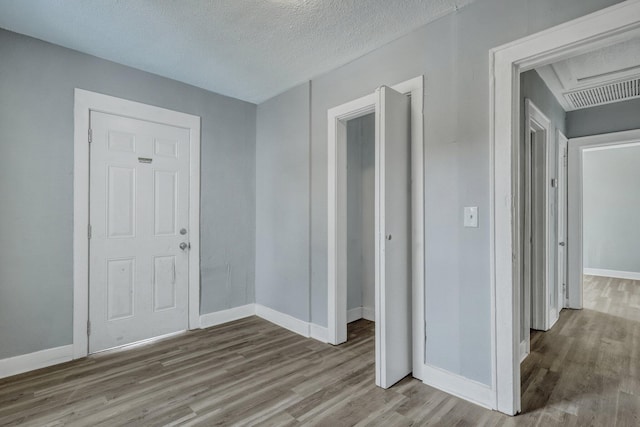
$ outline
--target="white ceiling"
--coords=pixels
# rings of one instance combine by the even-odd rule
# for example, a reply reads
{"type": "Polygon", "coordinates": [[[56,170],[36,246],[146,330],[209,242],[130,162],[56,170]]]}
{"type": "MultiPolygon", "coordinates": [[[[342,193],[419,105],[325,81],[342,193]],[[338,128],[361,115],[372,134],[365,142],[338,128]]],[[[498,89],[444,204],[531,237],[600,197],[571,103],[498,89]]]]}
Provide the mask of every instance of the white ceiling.
{"type": "Polygon", "coordinates": [[[263,101],[298,84],[344,64],[474,0],[126,0],[83,1],[79,0],[0,0],[0,27],[143,70],[184,82],[212,91],[256,103],[263,101]]]}
{"type": "MultiPolygon", "coordinates": [[[[599,91],[603,93],[609,91],[608,87],[615,87],[615,91],[619,92],[618,85],[611,84],[629,81],[632,83],[640,77],[640,39],[633,39],[603,48],[548,65],[537,69],[539,74],[564,108],[568,111],[579,109],[571,103],[570,93],[587,92],[592,94],[599,91]]],[[[593,99],[596,105],[624,100],[620,98],[622,91],[610,98],[598,98],[607,102],[597,102],[599,99],[593,99]]],[[[637,96],[638,91],[628,91],[628,98],[637,96]]]]}

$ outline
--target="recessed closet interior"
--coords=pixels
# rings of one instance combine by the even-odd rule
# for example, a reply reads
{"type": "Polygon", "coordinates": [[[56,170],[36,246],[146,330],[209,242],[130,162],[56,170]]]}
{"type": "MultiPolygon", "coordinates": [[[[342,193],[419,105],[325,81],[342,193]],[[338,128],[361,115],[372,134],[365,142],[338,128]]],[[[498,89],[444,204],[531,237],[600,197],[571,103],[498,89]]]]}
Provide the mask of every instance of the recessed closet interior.
{"type": "Polygon", "coordinates": [[[375,113],[347,121],[347,311],[347,323],[363,318],[374,322],[375,293],[374,280],[375,264],[374,253],[375,249],[374,236],[375,160],[375,113]]]}

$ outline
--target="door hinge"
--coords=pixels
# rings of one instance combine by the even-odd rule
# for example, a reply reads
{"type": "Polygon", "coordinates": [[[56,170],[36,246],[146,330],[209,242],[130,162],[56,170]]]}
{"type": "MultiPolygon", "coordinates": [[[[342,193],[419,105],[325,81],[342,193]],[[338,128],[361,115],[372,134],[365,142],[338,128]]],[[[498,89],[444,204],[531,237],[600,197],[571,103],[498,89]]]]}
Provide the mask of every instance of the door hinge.
{"type": "Polygon", "coordinates": [[[90,127],[88,130],[88,143],[92,143],[92,130],[90,127]]]}
{"type": "Polygon", "coordinates": [[[87,336],[89,336],[91,332],[91,324],[89,320],[87,322],[87,336]]]}
{"type": "Polygon", "coordinates": [[[91,239],[92,235],[92,228],[90,224],[88,226],[88,239],[91,239]]]}

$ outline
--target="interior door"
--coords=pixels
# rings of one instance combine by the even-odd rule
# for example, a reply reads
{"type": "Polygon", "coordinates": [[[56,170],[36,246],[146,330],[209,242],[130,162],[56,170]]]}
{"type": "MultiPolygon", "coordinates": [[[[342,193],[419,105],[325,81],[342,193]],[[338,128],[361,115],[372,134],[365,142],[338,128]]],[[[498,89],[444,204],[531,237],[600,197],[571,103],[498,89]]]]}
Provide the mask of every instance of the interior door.
{"type": "Polygon", "coordinates": [[[558,199],[557,203],[558,211],[557,219],[558,223],[558,232],[557,272],[558,310],[560,311],[565,305],[565,292],[567,280],[567,254],[566,250],[567,236],[567,187],[568,143],[567,138],[559,131],[558,136],[558,199]]]}
{"type": "Polygon", "coordinates": [[[378,233],[376,240],[376,293],[375,297],[376,365],[376,384],[381,387],[388,388],[412,372],[411,281],[411,191],[410,142],[410,102],[409,97],[384,86],[376,90],[376,177],[375,220],[378,233]]]}
{"type": "Polygon", "coordinates": [[[90,149],[90,241],[89,314],[90,324],[89,349],[90,353],[174,332],[188,329],[188,272],[189,130],[105,113],[91,112],[90,122],[92,138],[90,149]]]}

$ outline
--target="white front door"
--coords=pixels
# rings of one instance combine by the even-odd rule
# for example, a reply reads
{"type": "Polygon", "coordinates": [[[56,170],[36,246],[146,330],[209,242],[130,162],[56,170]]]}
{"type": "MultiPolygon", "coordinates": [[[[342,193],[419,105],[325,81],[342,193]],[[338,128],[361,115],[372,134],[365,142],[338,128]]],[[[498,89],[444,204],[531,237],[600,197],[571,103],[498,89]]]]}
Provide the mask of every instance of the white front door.
{"type": "Polygon", "coordinates": [[[376,236],[376,269],[375,322],[376,338],[376,384],[381,387],[388,388],[412,372],[411,251],[411,175],[410,98],[383,85],[376,93],[376,182],[375,219],[378,236],[376,236]]]}
{"type": "Polygon", "coordinates": [[[90,123],[92,138],[90,146],[90,199],[89,318],[90,322],[89,353],[127,344],[170,333],[188,329],[188,286],[189,230],[188,226],[189,194],[189,130],[105,113],[91,112],[90,123]]]}

